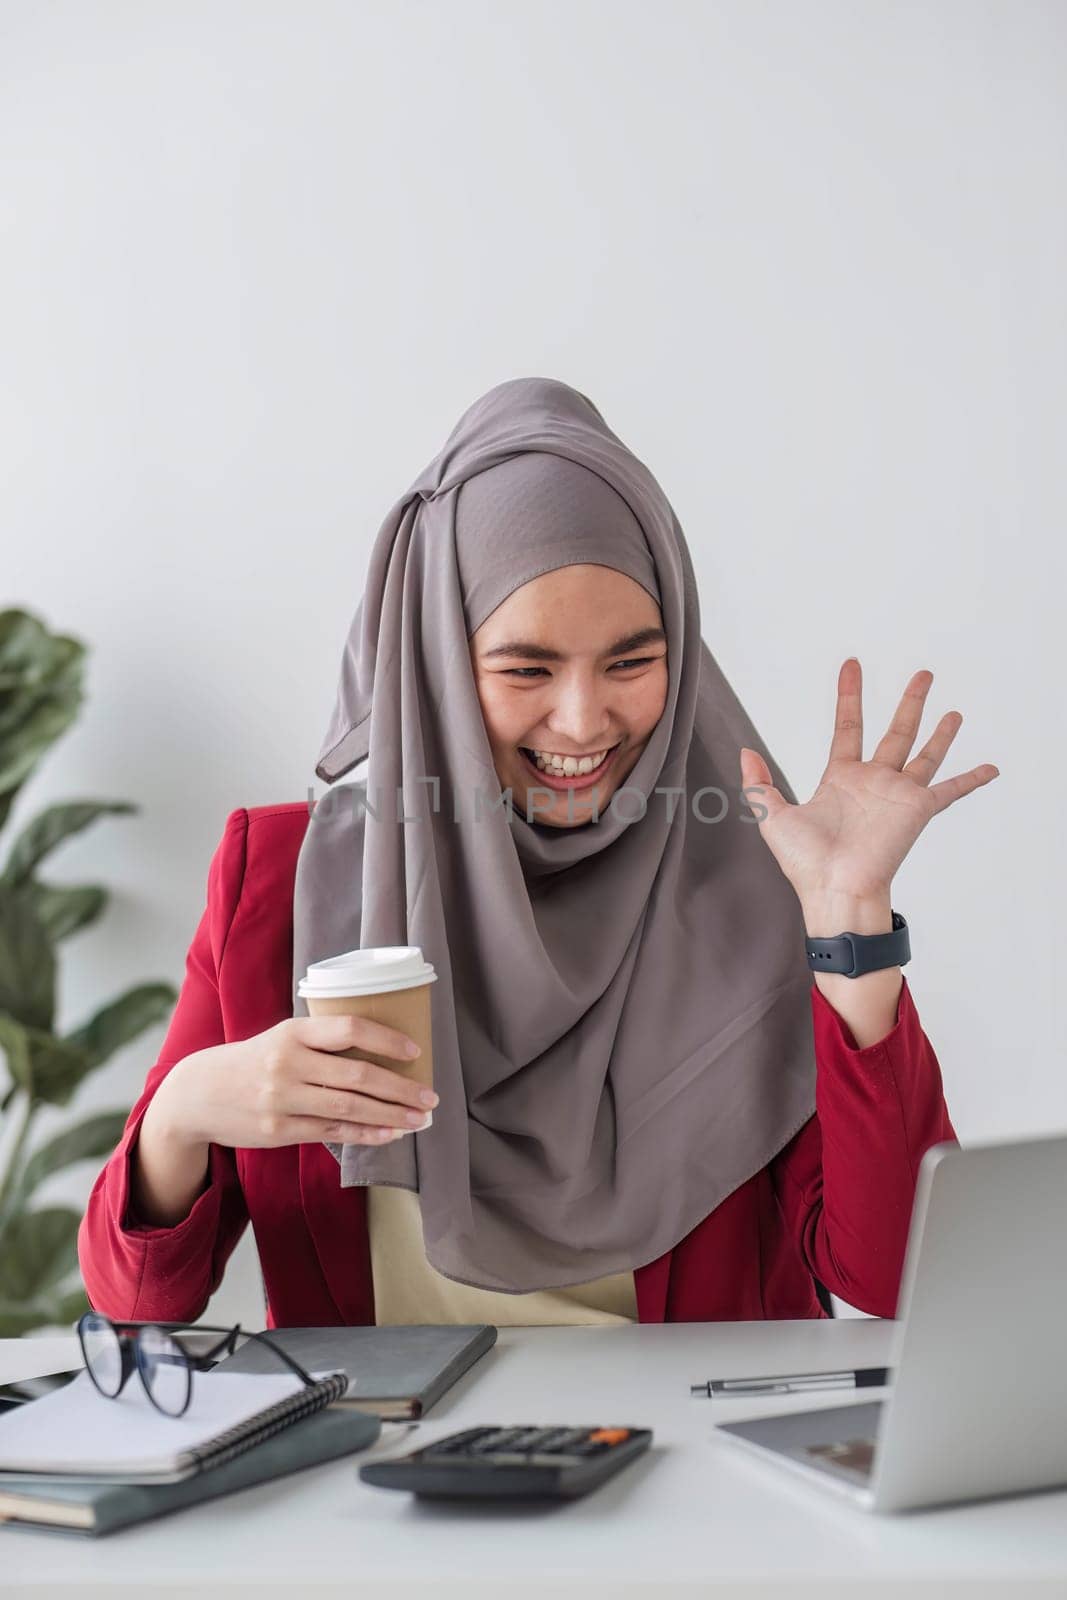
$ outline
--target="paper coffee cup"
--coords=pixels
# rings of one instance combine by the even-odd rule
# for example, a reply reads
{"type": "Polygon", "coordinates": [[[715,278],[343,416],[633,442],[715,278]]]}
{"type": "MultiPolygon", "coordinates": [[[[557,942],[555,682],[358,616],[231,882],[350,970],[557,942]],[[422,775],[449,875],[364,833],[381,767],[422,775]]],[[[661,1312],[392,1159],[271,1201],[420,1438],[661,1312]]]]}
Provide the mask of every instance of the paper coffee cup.
{"type": "MultiPolygon", "coordinates": [[[[389,1057],[364,1048],[353,1048],[340,1053],[352,1059],[366,1059],[432,1089],[433,1083],[430,986],[437,978],[432,965],[424,960],[419,946],[398,946],[353,950],[310,965],[297,988],[311,1015],[354,1014],[395,1028],[420,1045],[422,1054],[412,1060],[389,1057]]],[[[432,1113],[428,1113],[427,1127],[432,1124],[432,1113]]]]}

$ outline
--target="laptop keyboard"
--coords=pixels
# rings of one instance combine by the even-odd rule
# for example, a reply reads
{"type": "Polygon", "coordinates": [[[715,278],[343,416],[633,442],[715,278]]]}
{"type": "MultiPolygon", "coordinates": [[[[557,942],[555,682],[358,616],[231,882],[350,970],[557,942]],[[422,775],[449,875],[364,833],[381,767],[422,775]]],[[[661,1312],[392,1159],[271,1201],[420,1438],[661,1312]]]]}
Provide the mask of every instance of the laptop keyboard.
{"type": "Polygon", "coordinates": [[[791,1458],[798,1463],[865,1488],[873,1484],[876,1446],[885,1402],[880,1400],[761,1417],[717,1425],[725,1431],[791,1458]]]}

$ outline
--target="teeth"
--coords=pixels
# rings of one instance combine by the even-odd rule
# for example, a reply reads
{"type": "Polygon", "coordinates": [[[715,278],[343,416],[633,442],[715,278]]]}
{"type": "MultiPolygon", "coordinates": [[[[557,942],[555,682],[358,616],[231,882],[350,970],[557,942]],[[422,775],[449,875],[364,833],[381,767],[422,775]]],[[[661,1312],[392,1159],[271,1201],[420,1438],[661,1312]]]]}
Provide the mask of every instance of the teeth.
{"type": "Polygon", "coordinates": [[[580,758],[569,756],[563,757],[553,753],[534,750],[531,753],[538,767],[555,775],[571,776],[588,774],[602,762],[608,752],[605,750],[580,758]]]}

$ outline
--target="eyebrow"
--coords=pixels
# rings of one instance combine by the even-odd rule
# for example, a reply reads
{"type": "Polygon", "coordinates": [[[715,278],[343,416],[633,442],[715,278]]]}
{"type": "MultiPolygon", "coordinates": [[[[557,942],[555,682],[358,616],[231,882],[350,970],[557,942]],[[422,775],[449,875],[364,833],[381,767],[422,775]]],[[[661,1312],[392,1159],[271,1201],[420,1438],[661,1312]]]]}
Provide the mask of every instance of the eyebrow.
{"type": "MultiPolygon", "coordinates": [[[[483,653],[485,659],[501,657],[516,657],[545,661],[559,661],[565,659],[560,653],[532,641],[511,640],[497,645],[483,653]]],[[[604,653],[606,657],[616,656],[647,645],[667,642],[663,628],[650,626],[628,635],[618,640],[604,653]]]]}

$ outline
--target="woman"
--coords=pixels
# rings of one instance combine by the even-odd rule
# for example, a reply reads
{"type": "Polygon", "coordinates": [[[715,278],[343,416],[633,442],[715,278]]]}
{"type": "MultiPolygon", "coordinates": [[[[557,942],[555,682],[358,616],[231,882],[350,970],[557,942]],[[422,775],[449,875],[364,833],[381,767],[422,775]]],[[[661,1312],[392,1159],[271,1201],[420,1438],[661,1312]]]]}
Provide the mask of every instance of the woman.
{"type": "Polygon", "coordinates": [[[892,876],[929,818],[998,773],[989,765],[931,786],[962,719],[950,712],[909,761],[932,674],[915,674],[875,755],[863,762],[859,662],[842,665],[831,756],[815,796],[800,806],[700,636],[699,606],[686,539],[661,489],[584,396],[560,383],[530,378],[500,384],[473,405],[380,529],[343,660],[336,707],[315,771],[331,785],[367,758],[366,782],[335,786],[320,802],[234,811],[210,868],[207,902],[164,1049],[90,1198],[78,1244],[90,1301],[115,1318],[180,1320],[200,1316],[248,1219],[257,1237],[271,1326],[410,1321],[603,1322],[824,1316],[820,1284],[872,1315],[894,1316],[918,1165],[929,1145],[954,1138],[937,1063],[898,963],[851,978],[811,968],[804,938],[892,933],[892,876]],[[309,963],[354,947],[418,943],[439,974],[432,992],[435,1092],[427,1104],[401,1073],[339,1053],[359,1049],[401,1059],[407,1040],[362,1019],[308,1017],[295,986],[309,963]]]}

